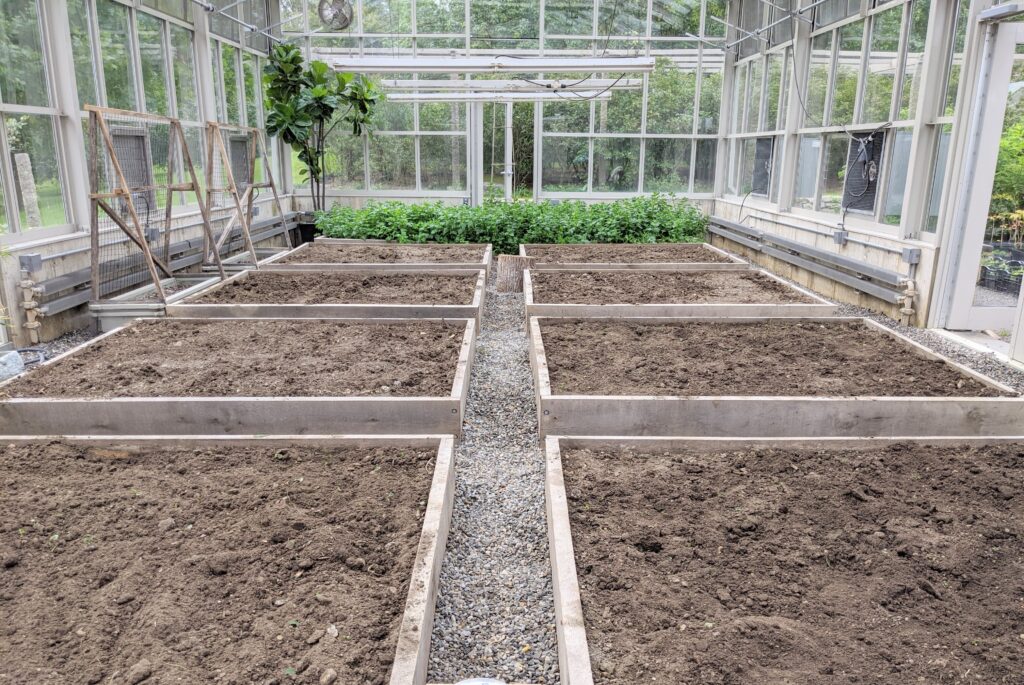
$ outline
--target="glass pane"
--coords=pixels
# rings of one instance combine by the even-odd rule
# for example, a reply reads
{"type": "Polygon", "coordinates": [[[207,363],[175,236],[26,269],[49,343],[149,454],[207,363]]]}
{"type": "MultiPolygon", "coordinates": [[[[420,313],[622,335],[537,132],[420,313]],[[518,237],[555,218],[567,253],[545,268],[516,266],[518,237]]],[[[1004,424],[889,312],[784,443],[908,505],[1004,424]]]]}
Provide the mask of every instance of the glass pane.
{"type": "Polygon", "coordinates": [[[935,147],[935,156],[929,196],[929,204],[923,231],[931,233],[937,232],[938,217],[941,206],[943,187],[949,155],[949,148],[952,126],[947,124],[943,126],[939,132],[935,147]]]}
{"type": "Polygon", "coordinates": [[[94,62],[89,27],[90,18],[87,0],[69,0],[68,13],[72,45],[72,53],[75,65],[75,72],[80,108],[84,108],[84,104],[99,104],[94,69],[94,62]]]}
{"type": "Polygon", "coordinates": [[[414,103],[389,102],[386,98],[375,111],[374,118],[380,131],[414,131],[414,103]]]}
{"type": "Polygon", "coordinates": [[[473,48],[496,49],[535,48],[539,46],[539,4],[534,0],[473,0],[470,4],[472,44],[473,48]]]}
{"type": "Polygon", "coordinates": [[[727,12],[726,7],[726,0],[706,0],[705,5],[705,35],[711,37],[724,37],[726,29],[725,21],[727,12]]]}
{"type": "Polygon", "coordinates": [[[416,0],[416,10],[417,32],[421,34],[426,33],[462,33],[465,29],[465,23],[464,0],[416,0]]]}
{"type": "Polygon", "coordinates": [[[641,142],[639,138],[619,138],[615,139],[599,138],[594,140],[593,185],[593,192],[637,192],[639,180],[639,159],[641,142]]]}
{"type": "Polygon", "coordinates": [[[590,0],[549,0],[545,5],[545,31],[547,35],[584,35],[589,36],[593,34],[593,15],[595,3],[590,0]]]}
{"type": "Polygon", "coordinates": [[[416,184],[415,169],[415,142],[413,136],[374,135],[370,139],[370,189],[415,189],[416,184]]]}
{"type": "Polygon", "coordinates": [[[849,137],[844,134],[826,136],[822,193],[820,207],[821,211],[834,212],[839,212],[841,208],[847,167],[847,156],[849,148],[849,137]]]}
{"type": "Polygon", "coordinates": [[[696,147],[693,192],[698,193],[709,193],[714,191],[714,184],[715,178],[714,171],[716,167],[717,141],[713,139],[700,139],[695,142],[696,147]]]}
{"type": "Polygon", "coordinates": [[[705,134],[713,134],[718,132],[719,126],[719,115],[721,103],[722,83],[722,71],[706,71],[702,75],[697,132],[705,134]]]}
{"type": "Polygon", "coordinates": [[[805,125],[810,127],[821,126],[824,121],[824,111],[829,83],[829,76],[831,60],[832,32],[817,35],[812,41],[811,55],[807,92],[804,96],[807,103],[805,125]]]}
{"type": "Polygon", "coordinates": [[[429,190],[463,191],[466,187],[466,138],[462,136],[421,136],[420,144],[421,188],[429,190]]]}
{"type": "MultiPolygon", "coordinates": [[[[239,39],[239,24],[225,17],[223,13],[216,12],[208,14],[210,31],[214,34],[237,42],[239,39]]],[[[239,18],[238,10],[241,5],[234,0],[207,0],[220,9],[224,9],[226,13],[239,18]]],[[[311,0],[309,0],[309,4],[315,7],[316,3],[311,0]]]]}
{"type": "Polygon", "coordinates": [[[505,142],[506,106],[502,103],[483,103],[483,177],[486,197],[504,198],[505,142]]]}
{"type": "Polygon", "coordinates": [[[192,32],[182,28],[171,25],[171,55],[174,74],[177,103],[177,116],[181,119],[189,121],[196,121],[200,119],[198,110],[193,51],[192,32]]]}
{"type": "Polygon", "coordinates": [[[5,196],[2,179],[0,179],[0,235],[9,233],[11,229],[7,216],[7,208],[5,196]]]}
{"type": "Polygon", "coordinates": [[[180,19],[190,19],[187,9],[189,4],[188,0],[142,0],[142,5],[153,8],[180,19]]]}
{"type": "Polygon", "coordinates": [[[246,124],[251,127],[263,127],[260,115],[259,103],[262,98],[262,92],[259,62],[257,56],[248,53],[242,55],[244,72],[243,72],[245,87],[244,91],[246,111],[246,124]]]}
{"type": "Polygon", "coordinates": [[[146,111],[167,116],[170,112],[167,91],[167,77],[163,41],[163,21],[140,12],[137,16],[137,23],[145,98],[146,111]]]}
{"type": "Polygon", "coordinates": [[[47,82],[42,53],[39,23],[35,0],[3,0],[0,4],[0,101],[9,104],[48,106],[47,82]]]}
{"type": "MultiPolygon", "coordinates": [[[[1008,103],[1005,112],[993,186],[986,224],[978,279],[974,300],[974,306],[989,306],[1016,307],[1024,276],[1024,233],[1022,227],[1024,212],[1024,103],[1019,94],[1024,92],[1024,61],[1017,61],[1012,70],[1008,103]]],[[[1012,317],[1008,316],[1006,327],[1010,329],[1012,317]]]]}
{"type": "MultiPolygon", "coordinates": [[[[419,130],[424,131],[463,131],[466,127],[466,105],[459,103],[424,103],[419,105],[419,130]]],[[[485,120],[486,127],[490,120],[485,120]]]]}
{"type": "Polygon", "coordinates": [[[858,21],[840,28],[835,76],[833,83],[833,99],[829,121],[829,125],[843,125],[852,123],[861,70],[861,54],[863,42],[864,22],[858,21]]]}
{"type": "Polygon", "coordinates": [[[773,130],[777,125],[779,118],[779,105],[781,92],[783,72],[783,53],[777,53],[768,56],[768,67],[766,81],[766,91],[765,118],[759,130],[773,130]]]}
{"type": "Polygon", "coordinates": [[[642,90],[613,90],[611,100],[595,101],[595,131],[601,133],[640,133],[642,106],[642,90]]]}
{"type": "Polygon", "coordinates": [[[653,2],[651,24],[652,36],[675,37],[689,35],[699,35],[701,6],[700,0],[677,0],[673,2],[653,2]]]}
{"type": "Polygon", "coordinates": [[[220,48],[224,94],[226,109],[226,121],[235,124],[241,124],[241,111],[238,72],[238,50],[232,46],[221,43],[220,48]]]}
{"type": "Polygon", "coordinates": [[[755,59],[751,64],[749,72],[749,85],[747,99],[746,125],[744,131],[749,132],[759,130],[759,123],[760,109],[763,87],[763,76],[764,66],[761,59],[755,59]]]}
{"type": "Polygon", "coordinates": [[[955,112],[956,101],[960,78],[960,73],[965,57],[965,46],[969,8],[969,0],[959,0],[957,17],[951,55],[944,112],[945,116],[953,116],[955,112]]]}
{"type": "Polygon", "coordinates": [[[815,27],[823,27],[855,14],[860,8],[860,0],[824,0],[824,2],[816,8],[815,17],[815,27]]]}
{"type": "Polygon", "coordinates": [[[127,8],[110,0],[97,0],[97,10],[107,101],[107,106],[134,111],[137,107],[136,100],[134,63],[131,57],[131,43],[127,8]]]}
{"type": "Polygon", "coordinates": [[[665,192],[684,193],[689,191],[691,163],[691,139],[648,139],[646,142],[644,168],[644,192],[665,192]]]}
{"type": "Polygon", "coordinates": [[[802,136],[800,140],[797,164],[797,176],[796,180],[793,206],[813,210],[818,184],[818,166],[821,149],[821,137],[816,135],[802,136]]]}
{"type": "Polygon", "coordinates": [[[12,198],[16,197],[22,230],[49,226],[66,224],[67,220],[54,138],[53,121],[49,116],[32,115],[4,116],[12,157],[12,168],[17,191],[12,198]]]}
{"type": "Polygon", "coordinates": [[[889,175],[884,207],[883,218],[884,222],[891,225],[898,225],[901,221],[910,152],[913,134],[911,129],[899,129],[895,134],[891,160],[889,167],[889,175]]]}
{"type": "Polygon", "coordinates": [[[542,107],[544,131],[549,132],[561,132],[588,133],[590,128],[590,102],[545,102],[542,107]]]}
{"type": "Polygon", "coordinates": [[[678,69],[669,58],[659,57],[656,61],[655,69],[649,78],[647,125],[647,133],[691,134],[693,130],[693,114],[696,92],[696,71],[678,69]]]}
{"type": "Polygon", "coordinates": [[[363,32],[390,34],[411,32],[411,0],[362,0],[363,22],[363,32]]]}
{"type": "Polygon", "coordinates": [[[868,55],[866,84],[861,118],[862,122],[884,122],[889,120],[895,81],[899,60],[899,47],[903,10],[903,6],[899,6],[874,16],[872,23],[872,32],[868,55]]]}
{"type": "Polygon", "coordinates": [[[588,155],[588,142],[586,138],[565,138],[548,136],[543,138],[542,165],[542,190],[546,192],[582,192],[587,190],[588,155]]]}
{"type": "Polygon", "coordinates": [[[364,152],[363,137],[351,135],[350,130],[340,125],[327,137],[325,166],[327,183],[328,187],[334,189],[364,189],[364,152]]]}
{"type": "Polygon", "coordinates": [[[629,36],[640,36],[646,34],[647,0],[600,0],[598,20],[598,35],[629,36]]]}
{"type": "Polygon", "coordinates": [[[903,81],[898,114],[898,119],[912,119],[915,115],[919,91],[927,33],[927,28],[930,11],[930,0],[914,0],[912,6],[903,81]]]}
{"type": "Polygon", "coordinates": [[[747,81],[748,63],[744,62],[735,69],[733,96],[733,115],[732,130],[738,132],[745,130],[746,99],[748,95],[748,86],[747,81]]]}

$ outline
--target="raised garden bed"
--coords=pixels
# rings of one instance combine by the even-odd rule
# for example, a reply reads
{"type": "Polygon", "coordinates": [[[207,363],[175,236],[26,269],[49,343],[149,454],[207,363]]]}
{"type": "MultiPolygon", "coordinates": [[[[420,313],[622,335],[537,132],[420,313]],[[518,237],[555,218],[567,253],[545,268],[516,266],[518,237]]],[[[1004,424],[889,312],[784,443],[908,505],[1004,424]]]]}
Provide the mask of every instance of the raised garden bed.
{"type": "Polygon", "coordinates": [[[0,435],[333,434],[460,433],[477,328],[474,320],[159,319],[140,321],[91,341],[0,385],[0,435]]]}
{"type": "Polygon", "coordinates": [[[140,682],[134,675],[150,672],[141,682],[207,682],[214,673],[224,682],[320,682],[333,669],[338,683],[416,685],[424,682],[438,578],[450,522],[454,480],[453,438],[439,436],[314,439],[292,437],[288,439],[86,439],[8,442],[0,457],[5,492],[0,505],[5,528],[0,587],[4,608],[3,673],[14,682],[140,682]]]}
{"type": "Polygon", "coordinates": [[[166,313],[171,317],[260,318],[473,318],[479,320],[486,289],[486,275],[482,269],[459,271],[413,272],[298,272],[246,271],[168,308],[166,313]]]}
{"type": "Polygon", "coordinates": [[[492,251],[490,244],[390,244],[313,241],[261,263],[261,269],[279,271],[316,271],[379,270],[403,270],[407,271],[440,270],[490,269],[492,251]]]}
{"type": "Polygon", "coordinates": [[[872,321],[864,319],[633,319],[628,321],[543,318],[530,318],[530,346],[542,435],[671,435],[733,437],[840,436],[967,436],[1024,434],[1024,403],[1013,390],[952,361],[872,321]]]}
{"type": "Polygon", "coordinates": [[[764,271],[751,269],[742,271],[677,271],[599,270],[595,271],[555,270],[525,271],[524,286],[527,315],[565,317],[661,317],[684,316],[793,316],[800,317],[831,316],[836,312],[833,304],[807,290],[793,286],[764,271]]]}
{"type": "Polygon", "coordinates": [[[1024,474],[1024,442],[964,446],[963,440],[891,441],[716,441],[550,438],[547,442],[546,495],[562,682],[572,685],[623,685],[644,682],[687,683],[954,682],[968,672],[982,682],[1013,682],[1021,671],[1024,613],[1019,594],[1020,560],[1024,553],[1024,500],[1019,485],[1024,474]]]}
{"type": "Polygon", "coordinates": [[[531,267],[534,271],[549,269],[595,270],[614,269],[653,270],[740,270],[749,268],[749,263],[731,255],[723,250],[708,244],[667,243],[645,244],[621,244],[580,243],[576,244],[520,244],[520,255],[535,258],[531,267]]]}
{"type": "MultiPolygon", "coordinates": [[[[96,319],[99,332],[109,332],[124,325],[137,318],[164,316],[167,306],[157,298],[155,286],[151,283],[105,301],[89,303],[90,314],[96,319]]],[[[178,302],[206,289],[218,282],[218,278],[198,275],[184,275],[160,280],[168,304],[178,302]]]]}

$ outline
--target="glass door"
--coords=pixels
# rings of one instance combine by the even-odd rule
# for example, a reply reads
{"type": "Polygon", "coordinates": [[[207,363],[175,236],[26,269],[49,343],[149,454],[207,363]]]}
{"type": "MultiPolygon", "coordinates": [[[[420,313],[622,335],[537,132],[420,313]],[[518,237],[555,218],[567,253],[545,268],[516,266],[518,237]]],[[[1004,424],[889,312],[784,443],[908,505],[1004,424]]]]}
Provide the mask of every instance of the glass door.
{"type": "Polygon", "coordinates": [[[512,190],[513,170],[505,152],[512,150],[506,143],[511,124],[511,103],[495,103],[483,103],[482,131],[483,135],[483,178],[484,198],[489,199],[502,199],[509,202],[512,198],[512,190]]]}
{"type": "Polygon", "coordinates": [[[962,253],[947,328],[962,330],[992,330],[1009,343],[1016,322],[1024,277],[1024,45],[1019,42],[1024,36],[1020,24],[1006,24],[1000,27],[994,56],[979,157],[974,178],[976,195],[968,213],[962,253]]]}

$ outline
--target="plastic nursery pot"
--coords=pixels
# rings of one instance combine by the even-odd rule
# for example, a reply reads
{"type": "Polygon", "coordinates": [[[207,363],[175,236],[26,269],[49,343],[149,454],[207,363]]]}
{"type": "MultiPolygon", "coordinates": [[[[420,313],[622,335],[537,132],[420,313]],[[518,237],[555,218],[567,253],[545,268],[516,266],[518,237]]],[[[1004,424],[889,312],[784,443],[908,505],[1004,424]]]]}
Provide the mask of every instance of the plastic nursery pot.
{"type": "Polygon", "coordinates": [[[317,228],[315,223],[311,222],[299,222],[297,225],[300,243],[306,243],[313,242],[317,228]]]}

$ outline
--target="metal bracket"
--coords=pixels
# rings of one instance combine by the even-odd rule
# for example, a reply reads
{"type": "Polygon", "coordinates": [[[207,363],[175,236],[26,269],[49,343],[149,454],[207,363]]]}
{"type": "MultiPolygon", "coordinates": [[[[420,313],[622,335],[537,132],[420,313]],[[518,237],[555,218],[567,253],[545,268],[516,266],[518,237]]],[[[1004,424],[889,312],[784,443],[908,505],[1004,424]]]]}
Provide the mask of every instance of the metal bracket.
{"type": "Polygon", "coordinates": [[[902,261],[911,265],[920,263],[922,254],[920,248],[903,248],[902,253],[902,261]]]}
{"type": "Polygon", "coordinates": [[[832,235],[834,243],[840,246],[845,246],[849,239],[849,232],[845,230],[835,230],[832,235]]]}
{"type": "Polygon", "coordinates": [[[20,269],[32,273],[39,271],[42,267],[42,255],[38,253],[30,253],[28,254],[19,255],[19,263],[20,269]]]}

